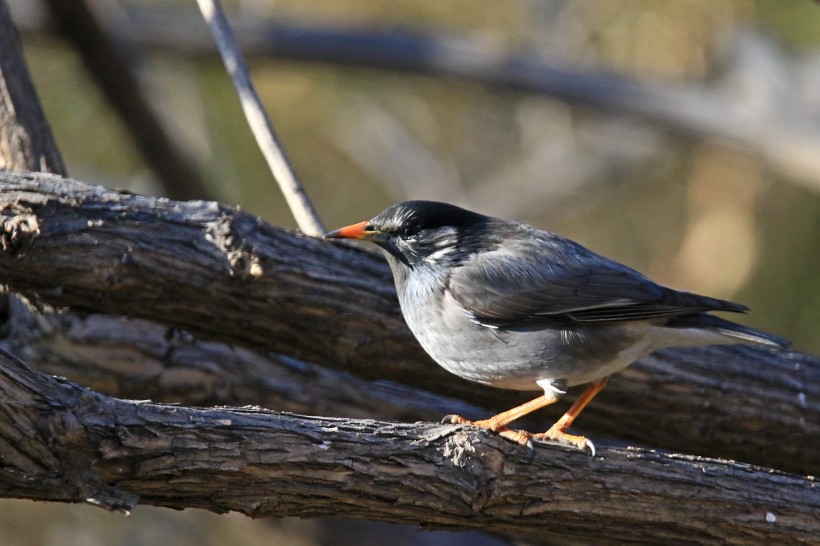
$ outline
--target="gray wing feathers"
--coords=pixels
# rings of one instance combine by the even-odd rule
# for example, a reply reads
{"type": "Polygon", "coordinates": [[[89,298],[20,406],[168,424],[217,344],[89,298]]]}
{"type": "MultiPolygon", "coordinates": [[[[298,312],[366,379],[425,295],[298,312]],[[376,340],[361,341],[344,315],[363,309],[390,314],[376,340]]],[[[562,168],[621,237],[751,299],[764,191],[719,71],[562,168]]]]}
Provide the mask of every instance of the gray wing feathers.
{"type": "Polygon", "coordinates": [[[560,321],[580,323],[598,323],[680,316],[714,310],[742,312],[748,309],[739,304],[666,288],[658,285],[634,270],[598,255],[575,243],[554,236],[547,238],[528,237],[505,245],[505,249],[476,254],[466,263],[469,267],[458,268],[449,279],[449,289],[452,295],[476,321],[494,326],[521,323],[527,324],[560,321]]]}

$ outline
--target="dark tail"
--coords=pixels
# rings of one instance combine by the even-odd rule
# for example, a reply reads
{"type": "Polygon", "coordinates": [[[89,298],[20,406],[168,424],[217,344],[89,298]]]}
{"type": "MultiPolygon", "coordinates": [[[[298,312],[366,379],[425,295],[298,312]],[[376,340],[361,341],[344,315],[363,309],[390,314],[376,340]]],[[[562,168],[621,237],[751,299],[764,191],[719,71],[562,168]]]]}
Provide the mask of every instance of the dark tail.
{"type": "Polygon", "coordinates": [[[671,321],[666,325],[670,327],[689,328],[700,328],[711,329],[716,331],[723,335],[751,343],[755,343],[775,347],[787,347],[791,345],[790,341],[768,333],[741,325],[706,313],[680,317],[671,321]]]}

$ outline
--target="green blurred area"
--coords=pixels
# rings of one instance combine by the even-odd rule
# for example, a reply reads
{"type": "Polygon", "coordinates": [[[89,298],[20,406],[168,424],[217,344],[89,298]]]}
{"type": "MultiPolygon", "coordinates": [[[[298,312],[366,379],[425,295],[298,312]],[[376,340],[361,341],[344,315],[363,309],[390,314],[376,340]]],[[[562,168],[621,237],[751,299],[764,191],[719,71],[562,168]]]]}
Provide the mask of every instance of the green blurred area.
{"type": "MultiPolygon", "coordinates": [[[[556,231],[674,287],[743,302],[754,310],[740,321],[794,340],[797,350],[820,354],[820,192],[768,169],[754,157],[723,142],[695,141],[618,116],[572,107],[548,97],[489,90],[478,85],[418,75],[270,59],[250,61],[254,81],[296,171],[329,228],[367,219],[389,204],[408,198],[442,198],[556,231]],[[559,187],[567,180],[577,181],[547,201],[534,189],[539,182],[559,187]]],[[[820,7],[812,0],[632,0],[555,2],[423,1],[262,0],[229,3],[238,17],[269,18],[280,23],[406,30],[477,40],[502,50],[528,52],[550,63],[592,70],[602,69],[649,81],[702,85],[719,75],[718,60],[735,34],[749,27],[774,39],[786,60],[818,56],[820,41],[820,7]]],[[[148,94],[181,145],[201,167],[212,193],[206,197],[242,207],[276,225],[296,227],[251,135],[220,61],[148,50],[139,59],[139,72],[148,94]]],[[[27,60],[71,177],[149,194],[161,191],[117,119],[65,41],[38,33],[23,33],[27,60]]],[[[156,6],[191,6],[182,2],[152,2],[156,6]]],[[[52,544],[79,544],[54,538],[52,544]]],[[[0,521],[0,536],[8,536],[0,521]]]]}

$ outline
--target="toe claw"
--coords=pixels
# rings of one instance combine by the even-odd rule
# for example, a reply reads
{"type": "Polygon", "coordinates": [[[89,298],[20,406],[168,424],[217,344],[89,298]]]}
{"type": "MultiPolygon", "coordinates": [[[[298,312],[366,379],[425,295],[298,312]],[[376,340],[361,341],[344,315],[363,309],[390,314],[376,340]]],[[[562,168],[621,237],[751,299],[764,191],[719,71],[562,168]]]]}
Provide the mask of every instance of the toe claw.
{"type": "Polygon", "coordinates": [[[537,453],[537,452],[534,448],[532,442],[528,442],[527,446],[526,455],[526,462],[529,463],[533,462],[536,457],[537,453]]]}
{"type": "Polygon", "coordinates": [[[582,451],[588,451],[592,457],[595,457],[596,451],[594,444],[584,436],[574,436],[557,429],[551,429],[546,432],[537,434],[532,437],[534,441],[545,444],[557,445],[576,448],[582,451]]]}
{"type": "Polygon", "coordinates": [[[449,414],[442,418],[441,423],[446,424],[474,424],[474,423],[457,414],[449,414]]]}
{"type": "Polygon", "coordinates": [[[496,433],[503,438],[528,450],[530,454],[530,461],[535,455],[535,443],[557,445],[576,448],[582,451],[588,451],[593,457],[597,454],[594,445],[584,437],[571,435],[555,427],[546,432],[534,435],[528,431],[510,429],[505,426],[498,426],[494,418],[477,421],[471,421],[457,414],[452,414],[442,417],[441,424],[472,425],[485,430],[496,433]]]}

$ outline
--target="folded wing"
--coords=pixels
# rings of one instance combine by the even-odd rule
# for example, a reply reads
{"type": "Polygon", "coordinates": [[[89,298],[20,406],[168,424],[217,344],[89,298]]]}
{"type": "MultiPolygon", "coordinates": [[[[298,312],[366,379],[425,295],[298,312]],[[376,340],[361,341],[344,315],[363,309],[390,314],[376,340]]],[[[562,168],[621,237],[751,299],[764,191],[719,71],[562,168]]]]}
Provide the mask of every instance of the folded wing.
{"type": "Polygon", "coordinates": [[[739,304],[662,287],[634,270],[599,255],[575,243],[544,232],[536,232],[514,240],[506,240],[503,251],[497,250],[475,254],[467,262],[468,267],[457,268],[449,280],[449,291],[475,322],[494,327],[555,322],[584,323],[604,323],[691,315],[711,311],[746,312],[748,308],[739,304]]]}

